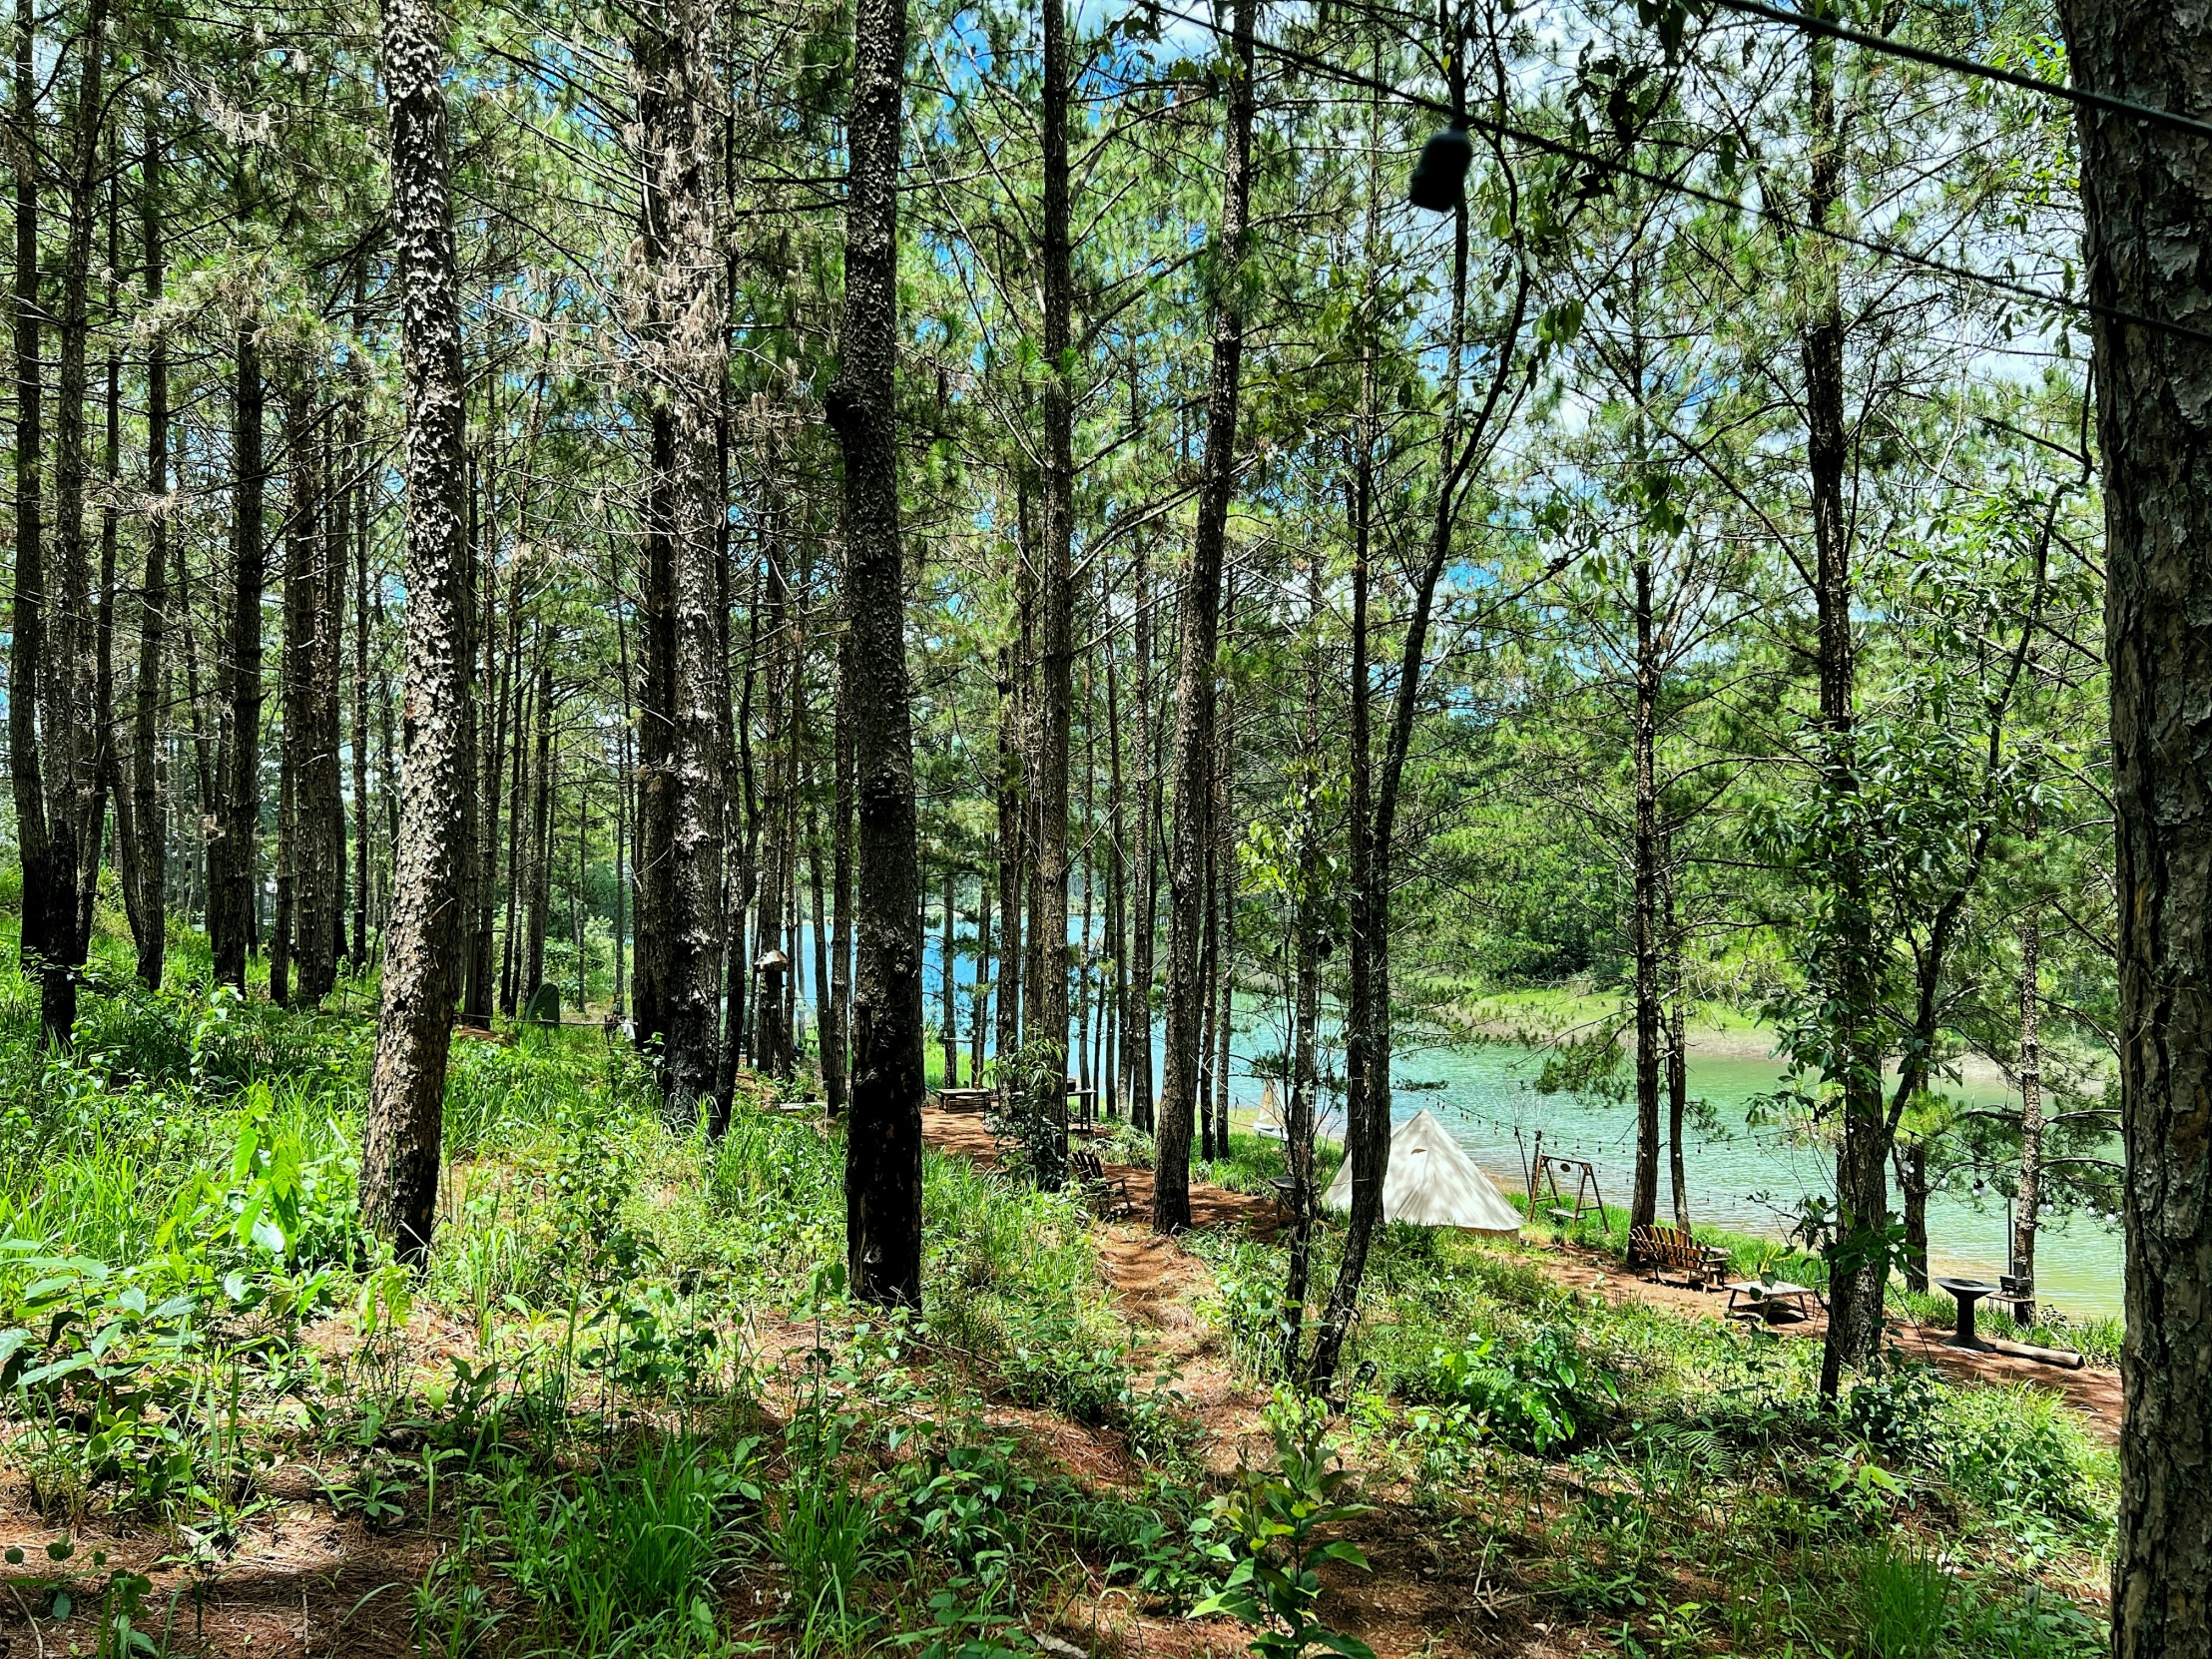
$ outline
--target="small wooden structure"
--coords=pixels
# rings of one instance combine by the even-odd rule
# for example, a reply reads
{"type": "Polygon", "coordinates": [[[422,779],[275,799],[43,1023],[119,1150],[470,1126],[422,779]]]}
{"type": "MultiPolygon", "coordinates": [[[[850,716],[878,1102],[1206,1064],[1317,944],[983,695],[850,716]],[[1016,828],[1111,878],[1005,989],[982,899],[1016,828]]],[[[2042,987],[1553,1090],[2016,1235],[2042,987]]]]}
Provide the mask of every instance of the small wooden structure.
{"type": "Polygon", "coordinates": [[[1825,1311],[1825,1303],[1817,1289],[1784,1281],[1749,1280],[1729,1284],[1726,1288],[1731,1295],[1725,1316],[1774,1323],[1790,1312],[1800,1319],[1810,1319],[1816,1307],[1825,1311]],[[1740,1300],[1746,1305],[1742,1312],[1737,1311],[1740,1300]]]}
{"type": "Polygon", "coordinates": [[[1088,1199],[1106,1220],[1118,1219],[1131,1215],[1135,1209],[1128,1192],[1126,1178],[1108,1175],[1097,1154],[1085,1148],[1076,1148],[1070,1151],[1070,1169],[1088,1199]]]}
{"type": "Polygon", "coordinates": [[[1698,1244],[1688,1231],[1663,1224],[1632,1227],[1629,1239],[1629,1258],[1631,1265],[1647,1268],[1654,1279],[1664,1282],[1671,1272],[1689,1289],[1707,1290],[1724,1281],[1730,1260],[1727,1250],[1698,1244]]]}
{"type": "Polygon", "coordinates": [[[1527,1212],[1532,1219],[1548,1189],[1549,1202],[1544,1211],[1553,1222],[1563,1227],[1575,1225],[1594,1210],[1602,1228],[1609,1230],[1609,1217],[1600,1192],[1592,1162],[1542,1153],[1540,1139],[1531,1170],[1527,1212]],[[1558,1178],[1562,1174],[1575,1177],[1576,1185],[1571,1207],[1560,1191],[1558,1178]]]}

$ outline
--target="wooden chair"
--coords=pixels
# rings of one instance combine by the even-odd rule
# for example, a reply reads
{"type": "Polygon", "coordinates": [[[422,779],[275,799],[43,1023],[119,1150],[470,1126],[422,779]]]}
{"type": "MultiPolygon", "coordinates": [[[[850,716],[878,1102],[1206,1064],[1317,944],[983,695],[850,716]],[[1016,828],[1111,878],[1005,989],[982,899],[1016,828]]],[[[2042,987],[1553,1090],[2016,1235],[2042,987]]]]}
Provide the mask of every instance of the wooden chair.
{"type": "Polygon", "coordinates": [[[1724,1278],[1729,1260],[1725,1250],[1699,1245],[1688,1232],[1663,1224],[1651,1224],[1630,1230],[1630,1263],[1651,1269],[1651,1278],[1663,1282],[1671,1272],[1688,1288],[1707,1290],[1724,1278]]]}
{"type": "Polygon", "coordinates": [[[1086,1148],[1075,1148],[1070,1151],[1070,1169],[1089,1201],[1095,1206],[1103,1219],[1112,1220],[1124,1218],[1134,1213],[1134,1206],[1129,1196],[1125,1177],[1108,1176],[1098,1155],[1086,1148]]]}

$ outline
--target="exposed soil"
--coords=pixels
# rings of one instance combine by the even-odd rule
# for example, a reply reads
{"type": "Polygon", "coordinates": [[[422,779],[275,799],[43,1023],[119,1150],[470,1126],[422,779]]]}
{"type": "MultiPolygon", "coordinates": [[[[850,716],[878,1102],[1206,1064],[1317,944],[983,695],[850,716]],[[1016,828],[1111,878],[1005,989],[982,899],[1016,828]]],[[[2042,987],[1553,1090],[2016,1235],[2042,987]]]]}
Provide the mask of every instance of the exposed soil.
{"type": "MultiPolygon", "coordinates": [[[[1957,1379],[1995,1384],[2026,1384],[2061,1393],[2107,1442],[2116,1444],[2123,1410],[2119,1373],[2102,1368],[2071,1370],[1993,1352],[1971,1352],[1949,1346],[1942,1331],[1892,1318],[1889,1328],[1897,1347],[1957,1379]]],[[[1725,1291],[1701,1291],[1626,1274],[1616,1261],[1585,1249],[1558,1244],[1527,1256],[1552,1279],[1579,1292],[1600,1292],[1616,1303],[1633,1300],[1691,1316],[1720,1320],[1726,1316],[1729,1300],[1725,1291]]],[[[1194,1221],[1200,1228],[1242,1227],[1257,1237],[1272,1238],[1284,1223],[1284,1212],[1271,1200],[1195,1184],[1192,1189],[1194,1221]]],[[[924,1112],[924,1134],[931,1144],[991,1161],[996,1148],[981,1117],[932,1111],[924,1112]]],[[[1147,1310],[1162,1298],[1149,1296],[1141,1283],[1126,1289],[1116,1280],[1132,1310],[1155,1327],[1190,1317],[1172,1304],[1191,1300],[1179,1290],[1158,1313],[1147,1310]]],[[[1153,1266],[1144,1271],[1163,1284],[1180,1283],[1172,1261],[1199,1266],[1167,1240],[1144,1233],[1153,1266]]],[[[1151,1205],[1150,1172],[1109,1164],[1106,1173],[1126,1179],[1138,1226],[1151,1205]]],[[[1809,1319],[1762,1326],[1780,1338],[1803,1340],[1825,1337],[1826,1318],[1818,1312],[1809,1319]]],[[[1130,1247],[1131,1225],[1111,1227],[1100,1251],[1112,1279],[1130,1247]]]]}
{"type": "MultiPolygon", "coordinates": [[[[2025,1384],[2060,1393],[2108,1443],[2117,1443],[2122,1413],[2120,1379],[2117,1371],[2094,1368],[2072,1370],[1993,1352],[1970,1352],[1949,1346],[1945,1331],[1894,1317],[1887,1322],[1893,1344],[1910,1356],[1928,1362],[1954,1379],[2002,1385],[2025,1384]]],[[[1616,1303],[1634,1300],[1692,1316],[1719,1319],[1726,1317],[1729,1300],[1726,1291],[1702,1291],[1627,1275],[1617,1262],[1586,1250],[1561,1245],[1531,1253],[1529,1258],[1553,1280],[1583,1293],[1600,1292],[1616,1303]]],[[[1816,1312],[1811,1318],[1767,1325],[1760,1328],[1784,1339],[1817,1340],[1826,1336],[1826,1316],[1816,1312]]]]}
{"type": "MultiPolygon", "coordinates": [[[[27,1563],[0,1576],[0,1659],[45,1659],[94,1650],[96,1590],[106,1571],[127,1567],[153,1578],[147,1605],[155,1630],[172,1607],[177,1650],[243,1659],[353,1655],[381,1659],[414,1653],[412,1590],[454,1541],[448,1512],[431,1519],[415,1508],[388,1533],[330,1509],[313,1468],[293,1463],[269,1471],[260,1485],[264,1504],[196,1575],[187,1538],[95,1520],[73,1530],[77,1553],[64,1567],[45,1567],[44,1546],[65,1533],[38,1513],[22,1475],[0,1484],[0,1542],[24,1549],[27,1563]],[[53,1580],[73,1570],[79,1606],[69,1620],[49,1618],[53,1580]]],[[[1321,1611],[1336,1627],[1363,1637],[1385,1659],[1493,1656],[1550,1659],[1616,1650],[1588,1623],[1536,1620],[1528,1586],[1515,1577],[1514,1515],[1485,1516],[1477,1537],[1385,1499],[1357,1528],[1373,1570],[1334,1572],[1321,1611]]],[[[1219,1473],[1264,1454],[1260,1395],[1230,1366],[1200,1308],[1216,1292],[1210,1269],[1176,1241],[1149,1231],[1150,1172],[1108,1164],[1108,1175],[1125,1180],[1134,1214],[1099,1226],[1098,1257],[1114,1297],[1167,1384],[1181,1391],[1201,1421],[1205,1462],[1219,1473]]],[[[1250,1633],[1229,1621],[1160,1617],[1096,1574],[1058,1607],[1032,1609],[1032,1628],[1053,1652],[1151,1659],[1199,1659],[1245,1651],[1250,1633]]],[[[2116,1435],[2121,1406],[2116,1373],[2067,1372],[1999,1355],[1963,1353],[1911,1326],[1895,1325],[1895,1339],[1954,1377],[2058,1389],[2106,1435],[2116,1435]]],[[[1099,1485],[1133,1484],[1142,1474],[1120,1433],[1071,1422],[1048,1411],[1001,1402],[987,1416],[1080,1479],[1099,1485]]],[[[1643,1302],[1695,1317],[1722,1318],[1727,1296],[1622,1276],[1617,1264],[1583,1250],[1557,1248],[1527,1253],[1542,1272],[1575,1292],[1643,1302]]],[[[787,1397],[815,1338],[814,1328],[762,1311],[748,1320],[747,1339],[776,1398],[787,1397]]],[[[1273,1201],[1200,1184],[1191,1191],[1196,1225],[1272,1236],[1286,1218],[1273,1201]]],[[[990,1163],[997,1150],[981,1117],[930,1110],[923,1117],[929,1144],[990,1163]]],[[[454,1322],[420,1311],[413,1320],[418,1351],[440,1369],[447,1354],[473,1354],[472,1333],[454,1322]]],[[[728,1590],[726,1609],[740,1621],[775,1606],[775,1585],[743,1578],[728,1590]]],[[[336,1358],[355,1341],[345,1321],[312,1328],[307,1339],[336,1358]]],[[[1782,1341],[1819,1337],[1823,1320],[1767,1327],[1782,1341]]]]}

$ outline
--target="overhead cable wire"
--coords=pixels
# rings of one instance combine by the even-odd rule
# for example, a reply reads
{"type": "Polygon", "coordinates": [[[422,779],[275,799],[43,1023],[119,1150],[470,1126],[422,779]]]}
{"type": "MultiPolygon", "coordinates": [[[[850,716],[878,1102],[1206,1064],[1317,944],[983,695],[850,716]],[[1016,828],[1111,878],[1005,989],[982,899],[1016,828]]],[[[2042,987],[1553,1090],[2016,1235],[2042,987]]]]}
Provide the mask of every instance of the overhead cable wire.
{"type": "MultiPolygon", "coordinates": [[[[1666,193],[1735,213],[1745,213],[1795,234],[1812,236],[1989,289],[2033,305],[2094,316],[2212,345],[2212,330],[2042,289],[2032,284],[1955,264],[1904,246],[1808,222],[1773,206],[1751,204],[1521,127],[1471,112],[1457,112],[1444,102],[1278,43],[1255,38],[1255,49],[1334,83],[1381,93],[1408,106],[1429,111],[1466,128],[1619,177],[1632,179],[1666,193]]],[[[1157,14],[1192,24],[1223,40],[1233,39],[1233,32],[1208,19],[1159,3],[1157,14]]]]}
{"type": "Polygon", "coordinates": [[[2040,94],[2080,107],[2137,120],[2199,138],[2212,139],[2212,122],[2105,93],[2061,83],[1840,24],[1807,12],[1778,7],[1761,0],[1709,0],[1713,4],[1733,12],[1783,24],[1875,52],[2040,94]]]}

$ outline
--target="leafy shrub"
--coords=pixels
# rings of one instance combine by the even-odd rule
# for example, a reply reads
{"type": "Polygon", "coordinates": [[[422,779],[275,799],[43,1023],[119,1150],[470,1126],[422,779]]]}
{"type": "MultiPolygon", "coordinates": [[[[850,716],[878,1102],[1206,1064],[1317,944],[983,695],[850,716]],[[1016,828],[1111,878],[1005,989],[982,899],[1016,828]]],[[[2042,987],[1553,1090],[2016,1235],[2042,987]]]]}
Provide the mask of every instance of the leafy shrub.
{"type": "Polygon", "coordinates": [[[1843,1402],[1843,1419],[1853,1431],[1876,1446],[1910,1456],[1922,1456],[1935,1446],[1938,1429],[1938,1416],[1945,1390],[1933,1367],[1922,1364],[1904,1363],[1876,1370],[1850,1389],[1843,1402]]]}
{"type": "Polygon", "coordinates": [[[1239,1468],[1236,1491],[1216,1501],[1215,1518],[1230,1539],[1221,1552],[1235,1563],[1221,1588],[1192,1608],[1194,1618],[1221,1612],[1262,1627],[1252,1646],[1261,1659],[1301,1659],[1316,1648],[1354,1659],[1373,1659],[1372,1650],[1360,1639],[1329,1629],[1315,1615],[1321,1590],[1320,1567],[1332,1561],[1365,1568],[1367,1559],[1354,1542],[1322,1535],[1366,1510],[1347,1496],[1348,1473],[1337,1464],[1336,1451],[1322,1442],[1319,1417],[1300,1412],[1274,1423],[1277,1455],[1272,1469],[1239,1468]]]}
{"type": "Polygon", "coordinates": [[[1997,1513],[2077,1527],[2101,1528],[2110,1510],[2110,1453],[2093,1444],[2066,1411],[2059,1395],[2027,1385],[1946,1389],[1936,1451],[1931,1454],[1945,1483],[1968,1502],[1997,1513]]]}
{"type": "Polygon", "coordinates": [[[1464,1404],[1484,1416],[1491,1432],[1505,1443],[1539,1456],[1569,1444],[1620,1398],[1616,1380],[1581,1355],[1569,1330],[1544,1325],[1524,1341],[1501,1348],[1493,1337],[1475,1333],[1462,1347],[1436,1350],[1415,1391],[1424,1402],[1464,1404]]]}
{"type": "Polygon", "coordinates": [[[986,1120],[992,1133],[1009,1150],[1004,1162],[1039,1187],[1057,1190],[1067,1179],[1067,1136],[1066,1051],[1062,1044],[1036,1039],[996,1062],[995,1071],[1001,1088],[986,1120]]]}

